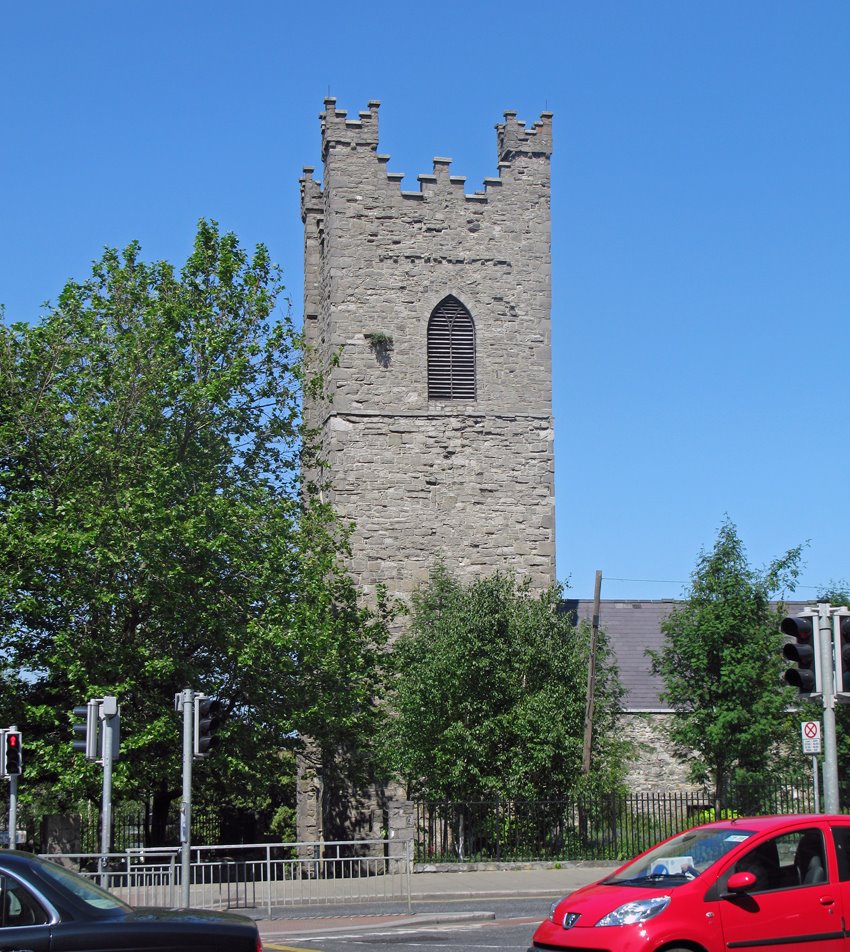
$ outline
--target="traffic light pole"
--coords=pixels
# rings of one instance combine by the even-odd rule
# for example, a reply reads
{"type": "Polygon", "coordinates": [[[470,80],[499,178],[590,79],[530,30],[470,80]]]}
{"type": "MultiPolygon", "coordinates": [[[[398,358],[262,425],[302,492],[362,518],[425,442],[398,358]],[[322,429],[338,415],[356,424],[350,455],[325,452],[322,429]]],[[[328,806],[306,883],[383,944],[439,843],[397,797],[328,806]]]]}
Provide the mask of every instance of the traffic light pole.
{"type": "MultiPolygon", "coordinates": [[[[14,774],[9,777],[10,784],[9,803],[9,837],[8,848],[12,850],[16,849],[17,834],[16,836],[17,812],[18,776],[14,774]]],[[[16,725],[10,725],[9,731],[17,731],[16,725]]]]}
{"type": "Polygon", "coordinates": [[[837,814],[839,810],[839,801],[835,707],[835,688],[831,606],[827,603],[817,603],[818,615],[817,622],[819,631],[818,648],[820,655],[818,660],[821,671],[822,691],[824,755],[823,764],[824,812],[828,814],[837,814]]]}
{"type": "Polygon", "coordinates": [[[187,909],[190,905],[191,845],[191,797],[194,738],[194,690],[186,688],[179,695],[183,716],[183,785],[180,820],[182,906],[187,909]]]}
{"type": "Polygon", "coordinates": [[[100,716],[102,720],[103,741],[102,748],[103,785],[100,872],[101,887],[107,888],[108,882],[107,862],[111,844],[112,816],[113,737],[118,711],[117,698],[113,696],[104,697],[100,705],[100,716]]]}

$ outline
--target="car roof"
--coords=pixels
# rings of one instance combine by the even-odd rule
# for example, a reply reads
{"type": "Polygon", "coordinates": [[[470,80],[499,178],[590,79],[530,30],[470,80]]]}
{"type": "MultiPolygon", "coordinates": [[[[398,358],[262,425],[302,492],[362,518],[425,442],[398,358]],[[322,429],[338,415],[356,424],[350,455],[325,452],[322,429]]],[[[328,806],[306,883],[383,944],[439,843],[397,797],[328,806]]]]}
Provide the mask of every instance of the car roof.
{"type": "Polygon", "coordinates": [[[5,865],[10,868],[15,867],[23,867],[42,864],[43,861],[33,854],[22,850],[18,850],[0,849],[0,858],[5,865]]]}
{"type": "Polygon", "coordinates": [[[721,829],[728,829],[745,828],[757,832],[770,831],[804,823],[828,823],[832,825],[847,825],[850,821],[850,816],[830,814],[786,814],[766,816],[746,816],[712,822],[703,826],[721,829]]]}

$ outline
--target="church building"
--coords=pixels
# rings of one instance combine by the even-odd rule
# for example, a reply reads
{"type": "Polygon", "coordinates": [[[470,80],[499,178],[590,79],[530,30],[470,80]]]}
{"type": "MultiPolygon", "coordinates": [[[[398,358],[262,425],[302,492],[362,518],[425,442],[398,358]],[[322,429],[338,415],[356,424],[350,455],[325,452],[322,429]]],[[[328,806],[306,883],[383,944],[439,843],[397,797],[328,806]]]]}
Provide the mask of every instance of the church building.
{"type": "Polygon", "coordinates": [[[304,328],[313,366],[326,372],[326,399],[307,402],[305,418],[319,432],[325,497],[342,517],[355,522],[350,573],[367,594],[382,582],[391,596],[405,597],[426,579],[438,558],[462,581],[503,569],[529,578],[538,590],[555,581],[554,475],[550,311],[550,164],[553,119],[549,112],[528,127],[510,111],[496,127],[497,176],[485,179],[481,192],[466,193],[464,177],[451,174],[451,158],[434,157],[432,173],[418,175],[419,190],[402,190],[403,173],[390,170],[390,156],[379,152],[378,101],[352,119],[329,98],[321,115],[322,159],[321,182],[306,167],[300,184],[305,243],[304,328]]]}

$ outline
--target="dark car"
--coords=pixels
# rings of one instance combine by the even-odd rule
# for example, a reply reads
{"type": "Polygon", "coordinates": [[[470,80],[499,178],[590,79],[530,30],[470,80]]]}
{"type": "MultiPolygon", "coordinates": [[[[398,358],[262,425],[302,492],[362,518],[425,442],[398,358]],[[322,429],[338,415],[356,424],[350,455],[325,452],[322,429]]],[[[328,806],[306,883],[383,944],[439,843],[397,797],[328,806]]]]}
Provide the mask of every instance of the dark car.
{"type": "Polygon", "coordinates": [[[578,890],[554,905],[550,916],[536,929],[531,952],[566,950],[588,952],[716,952],[780,948],[785,952],[845,952],[849,945],[846,923],[850,914],[850,816],[794,815],[727,820],[700,826],[666,840],[598,882],[578,890]]]}
{"type": "Polygon", "coordinates": [[[262,952],[262,945],[256,924],[248,918],[231,914],[196,910],[172,910],[157,908],[133,908],[85,878],[59,865],[19,851],[0,850],[0,949],[25,949],[34,952],[99,952],[125,950],[167,949],[173,952],[262,952]]]}

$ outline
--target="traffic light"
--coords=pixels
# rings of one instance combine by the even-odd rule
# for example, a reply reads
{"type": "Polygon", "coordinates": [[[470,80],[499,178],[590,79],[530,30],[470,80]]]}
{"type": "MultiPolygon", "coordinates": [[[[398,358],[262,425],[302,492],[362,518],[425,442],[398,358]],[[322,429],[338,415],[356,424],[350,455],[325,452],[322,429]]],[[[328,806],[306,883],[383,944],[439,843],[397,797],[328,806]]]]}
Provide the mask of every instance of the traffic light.
{"type": "Polygon", "coordinates": [[[200,694],[195,694],[194,699],[194,757],[206,757],[214,747],[218,745],[219,739],[215,734],[221,723],[220,717],[221,705],[219,701],[200,694]]]}
{"type": "Polygon", "coordinates": [[[832,616],[833,628],[833,647],[835,666],[835,690],[837,698],[845,703],[850,700],[850,610],[841,608],[834,611],[832,616]]]}
{"type": "Polygon", "coordinates": [[[819,630],[816,617],[808,615],[784,618],[779,629],[784,634],[791,637],[795,640],[786,642],[783,647],[783,657],[797,665],[785,671],[784,679],[790,685],[797,688],[801,696],[808,696],[822,693],[822,688],[819,651],[819,630]]]}
{"type": "Polygon", "coordinates": [[[96,761],[99,755],[100,741],[99,735],[100,731],[100,718],[99,713],[100,699],[93,699],[83,706],[78,706],[73,709],[74,716],[81,719],[80,722],[74,724],[72,729],[77,738],[72,742],[74,751],[84,753],[86,759],[90,761],[96,761]]]}
{"type": "Polygon", "coordinates": [[[16,776],[22,774],[22,737],[20,731],[12,730],[8,730],[4,732],[2,774],[7,777],[16,776]]]}

